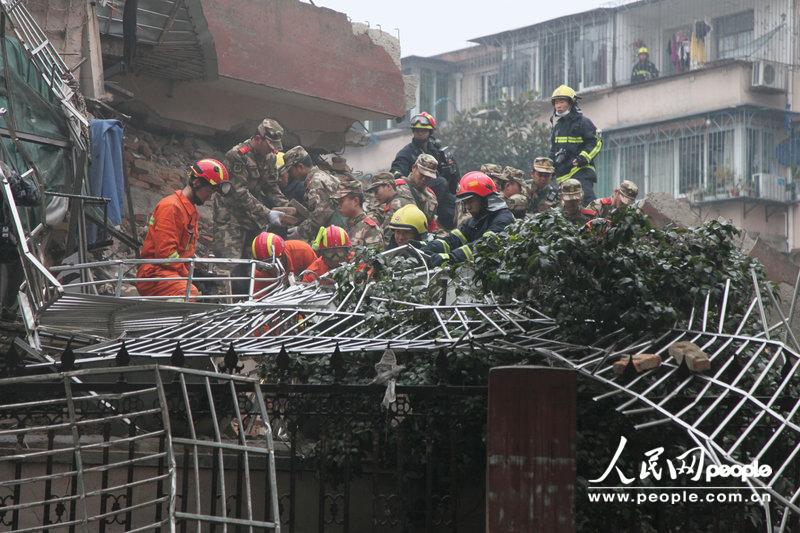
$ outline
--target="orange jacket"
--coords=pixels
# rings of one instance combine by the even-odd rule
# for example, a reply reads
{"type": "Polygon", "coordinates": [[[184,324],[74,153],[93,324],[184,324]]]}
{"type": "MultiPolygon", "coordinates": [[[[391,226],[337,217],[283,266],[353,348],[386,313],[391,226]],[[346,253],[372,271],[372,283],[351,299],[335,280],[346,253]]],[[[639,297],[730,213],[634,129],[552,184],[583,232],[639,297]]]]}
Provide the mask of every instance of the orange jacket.
{"type": "MultiPolygon", "coordinates": [[[[304,241],[300,240],[286,240],[282,258],[285,262],[287,273],[291,273],[296,276],[306,270],[317,260],[317,256],[312,247],[304,241]]],[[[266,287],[267,283],[258,280],[265,278],[272,277],[274,273],[265,272],[257,268],[255,274],[254,293],[257,293],[266,287]]]]}
{"type": "Polygon", "coordinates": [[[311,266],[318,258],[312,247],[307,242],[300,240],[286,240],[283,255],[286,260],[285,264],[288,272],[298,275],[311,266]]]}
{"type": "MultiPolygon", "coordinates": [[[[148,231],[141,250],[141,259],[187,258],[194,256],[196,245],[199,235],[197,210],[194,204],[185,197],[180,190],[158,202],[149,222],[148,231]]],[[[184,263],[170,263],[158,265],[143,265],[145,271],[153,269],[167,269],[176,271],[183,276],[188,275],[188,265],[184,263]]],[[[151,277],[146,275],[141,277],[151,277]]]]}
{"type": "Polygon", "coordinates": [[[323,257],[319,256],[307,269],[307,273],[303,276],[302,281],[307,283],[311,283],[317,280],[321,276],[329,271],[329,268],[323,257]]]}

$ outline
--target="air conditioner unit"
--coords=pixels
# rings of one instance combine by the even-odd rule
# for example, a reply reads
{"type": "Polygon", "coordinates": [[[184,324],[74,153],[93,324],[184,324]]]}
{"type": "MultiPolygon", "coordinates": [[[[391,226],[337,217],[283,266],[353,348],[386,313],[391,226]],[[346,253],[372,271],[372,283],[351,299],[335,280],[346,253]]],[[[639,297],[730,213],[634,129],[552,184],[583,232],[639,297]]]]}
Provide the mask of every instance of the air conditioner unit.
{"type": "Polygon", "coordinates": [[[765,61],[756,61],[752,63],[752,74],[751,87],[755,90],[773,92],[784,92],[786,89],[786,70],[783,66],[773,62],[765,61]]]}
{"type": "Polygon", "coordinates": [[[789,192],[787,189],[787,180],[782,176],[765,173],[757,173],[752,175],[752,181],[754,189],[755,197],[783,202],[789,201],[789,192]]]}

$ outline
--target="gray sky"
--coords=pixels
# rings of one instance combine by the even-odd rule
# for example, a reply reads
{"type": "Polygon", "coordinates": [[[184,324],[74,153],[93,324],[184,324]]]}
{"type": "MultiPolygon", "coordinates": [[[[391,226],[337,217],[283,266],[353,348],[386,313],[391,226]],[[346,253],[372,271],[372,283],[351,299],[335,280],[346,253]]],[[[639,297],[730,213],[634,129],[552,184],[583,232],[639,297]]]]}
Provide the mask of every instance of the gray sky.
{"type": "Polygon", "coordinates": [[[415,55],[428,56],[468,46],[468,39],[529,25],[550,19],[599,7],[610,4],[609,0],[572,0],[565,2],[545,0],[378,0],[313,0],[316,5],[330,8],[347,14],[354,22],[369,22],[372,27],[380,25],[382,29],[396,36],[399,28],[402,56],[415,55]]]}

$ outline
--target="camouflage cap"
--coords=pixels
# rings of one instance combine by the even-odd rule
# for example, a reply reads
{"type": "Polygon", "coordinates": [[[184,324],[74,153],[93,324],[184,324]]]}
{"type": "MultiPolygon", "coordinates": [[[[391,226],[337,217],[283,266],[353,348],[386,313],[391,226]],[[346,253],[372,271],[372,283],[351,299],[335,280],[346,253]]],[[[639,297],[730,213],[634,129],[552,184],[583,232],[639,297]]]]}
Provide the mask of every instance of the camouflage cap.
{"type": "Polygon", "coordinates": [[[503,170],[500,165],[489,163],[481,165],[480,171],[489,176],[496,179],[502,174],[503,170]]]}
{"type": "Polygon", "coordinates": [[[438,161],[431,155],[423,153],[419,155],[415,163],[418,170],[422,175],[432,179],[437,178],[438,168],[438,161]]]}
{"type": "Polygon", "coordinates": [[[638,195],[639,189],[637,185],[633,182],[628,180],[623,180],[619,186],[620,198],[621,202],[625,205],[631,205],[636,199],[638,195]]]}
{"type": "Polygon", "coordinates": [[[555,173],[554,162],[548,157],[538,157],[534,159],[533,165],[533,170],[538,172],[551,174],[555,173]]]}
{"type": "Polygon", "coordinates": [[[560,189],[560,196],[562,201],[573,200],[582,200],[584,196],[584,192],[581,183],[575,179],[568,179],[561,184],[560,189]]]}
{"type": "Polygon", "coordinates": [[[371,191],[377,188],[382,185],[394,185],[396,184],[394,175],[388,172],[381,172],[372,176],[369,184],[366,188],[366,191],[371,191]]]}
{"type": "Polygon", "coordinates": [[[270,139],[271,141],[280,143],[284,132],[283,128],[276,120],[269,118],[265,118],[259,125],[257,129],[258,135],[270,139]]]}
{"type": "Polygon", "coordinates": [[[506,202],[510,210],[515,212],[522,211],[526,211],[528,206],[528,199],[525,195],[519,194],[514,194],[506,199],[506,202]]]}
{"type": "Polygon", "coordinates": [[[301,146],[296,146],[284,152],[283,159],[283,165],[278,170],[279,173],[301,162],[308,157],[307,151],[301,146]]]}
{"type": "Polygon", "coordinates": [[[498,178],[502,181],[510,181],[515,182],[523,186],[525,185],[525,177],[523,171],[509,166],[506,166],[503,170],[503,174],[498,178]]]}
{"type": "Polygon", "coordinates": [[[337,190],[331,194],[331,198],[342,198],[350,194],[354,194],[358,195],[363,194],[363,188],[360,180],[354,179],[341,179],[337,190]]]}

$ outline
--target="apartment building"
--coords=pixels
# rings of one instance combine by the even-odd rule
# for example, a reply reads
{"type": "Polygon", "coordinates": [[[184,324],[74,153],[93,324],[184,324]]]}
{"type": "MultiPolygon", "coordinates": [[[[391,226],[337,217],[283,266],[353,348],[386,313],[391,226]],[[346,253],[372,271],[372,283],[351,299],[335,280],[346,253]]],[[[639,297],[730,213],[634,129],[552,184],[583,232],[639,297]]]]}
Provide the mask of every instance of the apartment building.
{"type": "MultiPolygon", "coordinates": [[[[800,158],[800,134],[796,134],[800,98],[794,89],[798,79],[798,11],[793,0],[642,0],[610,8],[600,8],[474,39],[476,46],[427,58],[406,57],[402,64],[405,73],[418,75],[417,106],[409,112],[432,109],[443,123],[458,110],[489,106],[500,98],[513,98],[528,92],[543,100],[542,121],[549,118],[548,98],[553,89],[564,82],[580,92],[582,109],[602,131],[604,147],[597,162],[600,193],[609,193],[623,178],[637,182],[643,192],[665,192],[688,199],[703,216],[722,216],[789,251],[800,249],[800,216],[795,216],[796,196],[791,173],[800,158]],[[631,75],[639,47],[647,47],[660,75],[656,80],[631,84],[631,75]]],[[[366,124],[373,142],[363,153],[387,153],[389,159],[358,157],[371,164],[387,166],[395,146],[408,140],[407,122],[387,121],[366,124]]]]}

